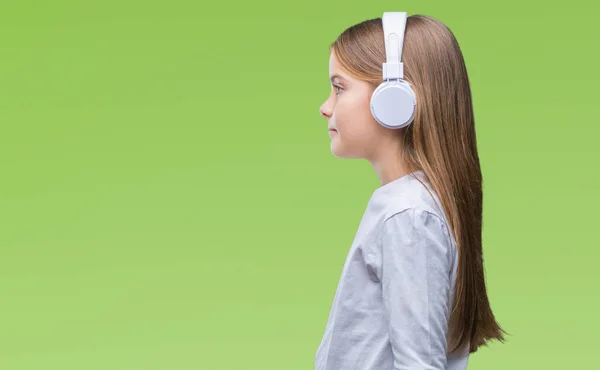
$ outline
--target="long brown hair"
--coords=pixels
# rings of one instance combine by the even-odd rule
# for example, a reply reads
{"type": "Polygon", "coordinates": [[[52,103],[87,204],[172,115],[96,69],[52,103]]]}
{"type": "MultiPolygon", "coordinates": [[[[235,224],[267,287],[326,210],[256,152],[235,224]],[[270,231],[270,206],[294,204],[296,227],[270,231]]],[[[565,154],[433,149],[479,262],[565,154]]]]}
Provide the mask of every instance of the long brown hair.
{"type": "MultiPolygon", "coordinates": [[[[459,256],[454,305],[449,320],[449,341],[455,344],[451,351],[462,349],[469,343],[469,353],[476,352],[479,347],[494,339],[504,342],[504,334],[509,335],[500,326],[493,315],[488,299],[484,274],[482,247],[482,176],[477,149],[471,92],[466,67],[459,45],[450,29],[438,20],[422,15],[411,15],[407,19],[402,59],[404,66],[404,79],[411,83],[416,94],[417,106],[413,123],[405,128],[402,137],[402,147],[406,168],[410,173],[421,169],[438,196],[457,244],[459,256]]],[[[347,73],[358,79],[370,83],[374,90],[382,81],[382,64],[385,60],[385,48],[382,21],[381,17],[362,22],[345,30],[329,47],[347,73]]]]}

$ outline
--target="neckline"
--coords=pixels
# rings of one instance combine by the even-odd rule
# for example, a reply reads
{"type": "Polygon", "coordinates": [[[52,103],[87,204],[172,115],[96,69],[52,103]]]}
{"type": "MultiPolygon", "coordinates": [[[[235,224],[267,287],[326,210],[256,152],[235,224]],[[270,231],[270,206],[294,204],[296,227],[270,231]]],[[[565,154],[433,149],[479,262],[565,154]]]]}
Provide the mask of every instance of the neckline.
{"type": "Polygon", "coordinates": [[[385,184],[380,186],[373,191],[373,196],[383,193],[386,193],[390,189],[394,188],[397,185],[404,182],[414,178],[417,176],[424,176],[424,170],[417,170],[412,172],[411,172],[397,178],[385,184]]]}

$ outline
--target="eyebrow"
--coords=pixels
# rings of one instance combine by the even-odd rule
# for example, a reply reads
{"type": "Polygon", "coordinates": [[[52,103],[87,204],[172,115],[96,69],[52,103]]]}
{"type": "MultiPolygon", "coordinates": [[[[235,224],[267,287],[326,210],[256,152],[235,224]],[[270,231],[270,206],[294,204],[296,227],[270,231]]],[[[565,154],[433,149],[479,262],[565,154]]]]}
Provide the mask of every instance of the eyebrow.
{"type": "Polygon", "coordinates": [[[341,79],[339,80],[344,81],[344,78],[338,74],[335,74],[330,77],[330,82],[333,83],[334,83],[335,78],[336,79],[341,79]]]}

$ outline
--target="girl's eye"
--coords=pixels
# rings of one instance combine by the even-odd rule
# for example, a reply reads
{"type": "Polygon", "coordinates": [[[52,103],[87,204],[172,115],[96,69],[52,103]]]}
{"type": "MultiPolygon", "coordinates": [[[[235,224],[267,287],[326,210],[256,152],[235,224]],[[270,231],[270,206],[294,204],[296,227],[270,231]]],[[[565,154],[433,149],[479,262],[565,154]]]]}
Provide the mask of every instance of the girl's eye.
{"type": "MultiPolygon", "coordinates": [[[[338,86],[334,86],[334,88],[343,90],[343,88],[338,86]]],[[[337,93],[336,95],[338,95],[337,93]]]]}

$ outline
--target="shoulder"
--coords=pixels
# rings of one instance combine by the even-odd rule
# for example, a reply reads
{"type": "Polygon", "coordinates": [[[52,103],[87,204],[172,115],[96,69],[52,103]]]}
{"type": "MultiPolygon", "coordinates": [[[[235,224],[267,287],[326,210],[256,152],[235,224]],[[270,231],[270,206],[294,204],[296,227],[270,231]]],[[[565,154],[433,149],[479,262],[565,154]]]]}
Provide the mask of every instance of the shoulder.
{"type": "Polygon", "coordinates": [[[382,226],[400,222],[417,227],[422,226],[441,227],[448,228],[448,223],[447,218],[437,194],[434,190],[428,183],[421,183],[414,180],[401,192],[389,196],[386,203],[385,210],[382,220],[382,226]]]}
{"type": "Polygon", "coordinates": [[[430,210],[418,207],[407,207],[386,217],[381,223],[375,240],[368,246],[365,261],[379,282],[385,265],[412,266],[416,259],[427,260],[427,267],[439,266],[449,271],[455,257],[456,246],[444,221],[440,216],[430,210]]]}
{"type": "Polygon", "coordinates": [[[444,223],[448,223],[438,195],[425,176],[420,177],[406,177],[406,181],[399,182],[396,187],[385,192],[381,192],[379,197],[375,201],[380,204],[383,211],[383,221],[393,217],[403,218],[407,215],[402,215],[402,213],[407,212],[411,214],[416,212],[423,216],[430,216],[437,217],[444,223]]]}
{"type": "Polygon", "coordinates": [[[380,251],[381,256],[400,254],[410,259],[417,255],[422,253],[426,254],[431,261],[441,261],[445,265],[450,265],[455,257],[456,245],[449,229],[441,216],[427,209],[416,207],[410,207],[394,214],[385,219],[380,230],[379,237],[376,248],[380,251]]]}
{"type": "Polygon", "coordinates": [[[406,177],[404,181],[400,181],[379,191],[371,198],[367,211],[370,215],[369,219],[375,219],[367,242],[364,247],[370,256],[380,257],[382,246],[382,242],[386,242],[387,246],[405,244],[420,240],[422,245],[426,241],[435,242],[442,248],[449,250],[456,249],[456,244],[451,232],[447,216],[443,210],[439,197],[429,182],[426,178],[406,177]]]}
{"type": "Polygon", "coordinates": [[[396,211],[389,212],[383,220],[380,229],[380,242],[386,237],[402,235],[407,237],[413,235],[429,235],[436,234],[445,239],[449,244],[453,244],[450,235],[448,226],[442,214],[436,210],[430,207],[414,206],[409,206],[396,211]]]}

